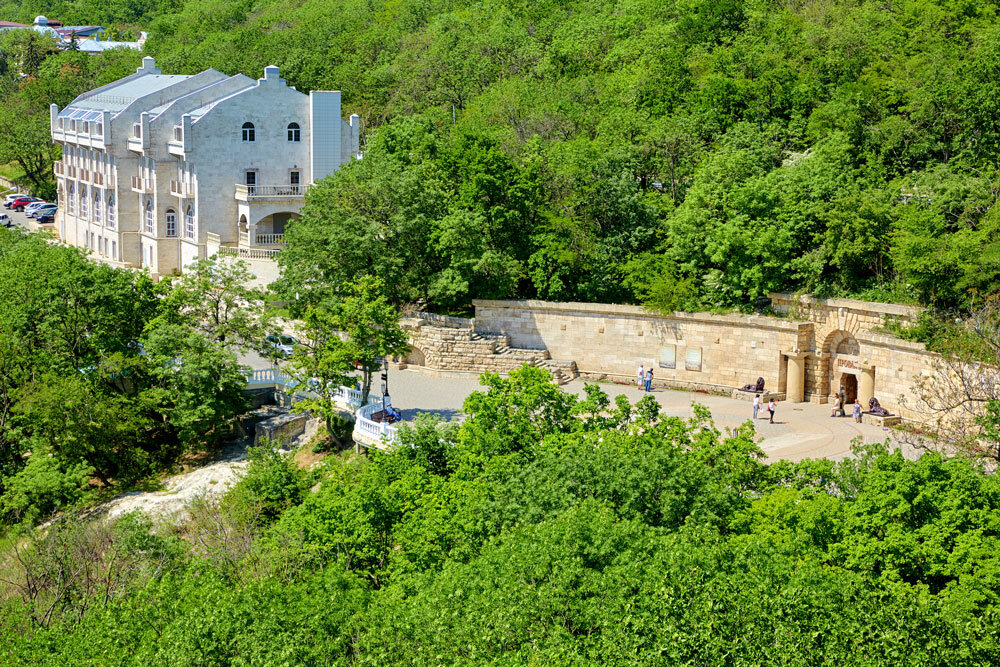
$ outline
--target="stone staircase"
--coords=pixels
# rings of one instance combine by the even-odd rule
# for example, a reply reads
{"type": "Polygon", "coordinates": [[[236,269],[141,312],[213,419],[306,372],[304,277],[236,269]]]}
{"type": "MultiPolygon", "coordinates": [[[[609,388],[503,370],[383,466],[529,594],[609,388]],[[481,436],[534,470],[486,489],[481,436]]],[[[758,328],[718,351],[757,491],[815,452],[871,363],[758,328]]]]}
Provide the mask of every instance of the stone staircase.
{"type": "Polygon", "coordinates": [[[571,360],[558,360],[549,358],[541,361],[536,365],[549,371],[553,377],[554,382],[558,385],[563,385],[578,377],[579,375],[576,362],[571,360]]]}

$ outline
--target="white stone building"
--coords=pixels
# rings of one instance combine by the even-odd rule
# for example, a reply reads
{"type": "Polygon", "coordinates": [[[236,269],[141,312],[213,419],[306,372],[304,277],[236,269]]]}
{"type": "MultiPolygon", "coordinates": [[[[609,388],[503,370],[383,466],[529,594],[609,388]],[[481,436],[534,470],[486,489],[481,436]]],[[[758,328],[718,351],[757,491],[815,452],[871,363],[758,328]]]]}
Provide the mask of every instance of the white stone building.
{"type": "Polygon", "coordinates": [[[286,224],[298,216],[308,186],[359,154],[359,119],[354,114],[347,123],[341,117],[339,91],[314,91],[306,95],[285,84],[277,67],[265,67],[265,77],[256,81],[243,75],[228,76],[211,69],[192,76],[163,75],[149,56],[136,73],[80,96],[64,109],[51,106],[51,139],[63,147],[63,159],[54,165],[60,202],[55,226],[63,242],[90,249],[98,258],[119,265],[147,269],[155,277],[178,272],[193,261],[218,251],[250,259],[268,259],[280,249],[286,224]]]}

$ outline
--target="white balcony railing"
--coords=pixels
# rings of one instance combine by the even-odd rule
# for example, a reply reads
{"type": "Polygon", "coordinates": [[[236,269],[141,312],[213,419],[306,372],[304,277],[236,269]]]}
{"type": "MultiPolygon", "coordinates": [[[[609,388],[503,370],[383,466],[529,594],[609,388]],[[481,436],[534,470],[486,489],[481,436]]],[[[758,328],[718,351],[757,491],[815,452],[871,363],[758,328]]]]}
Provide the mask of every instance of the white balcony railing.
{"type": "Polygon", "coordinates": [[[274,259],[281,249],[273,249],[257,248],[240,246],[236,247],[232,246],[223,246],[219,248],[219,253],[244,259],[274,259]]]}
{"type": "Polygon", "coordinates": [[[131,176],[131,190],[138,192],[145,192],[145,184],[144,180],[139,176],[131,176]]]}
{"type": "Polygon", "coordinates": [[[305,193],[309,187],[305,185],[254,185],[236,184],[235,189],[235,195],[238,200],[245,201],[264,200],[287,199],[295,199],[304,197],[305,193]]]}
{"type": "Polygon", "coordinates": [[[171,180],[170,185],[170,189],[172,194],[179,197],[186,197],[190,196],[191,192],[190,186],[187,186],[183,181],[171,180]]]}
{"type": "Polygon", "coordinates": [[[54,173],[61,176],[65,175],[65,166],[62,161],[54,162],[53,169],[54,173]]]}
{"type": "Polygon", "coordinates": [[[255,234],[255,245],[261,246],[274,245],[284,245],[284,233],[280,234],[255,234]]]}

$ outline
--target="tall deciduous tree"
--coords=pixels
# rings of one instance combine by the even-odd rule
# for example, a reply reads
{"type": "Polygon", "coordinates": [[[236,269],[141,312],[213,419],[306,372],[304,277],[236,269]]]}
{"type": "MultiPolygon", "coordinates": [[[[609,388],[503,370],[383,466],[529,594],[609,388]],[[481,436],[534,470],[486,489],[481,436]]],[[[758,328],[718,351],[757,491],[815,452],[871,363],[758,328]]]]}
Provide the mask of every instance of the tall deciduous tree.
{"type": "Polygon", "coordinates": [[[320,305],[311,307],[306,311],[301,329],[305,337],[296,347],[289,364],[294,376],[317,396],[299,403],[305,409],[314,410],[325,419],[331,436],[337,435],[335,426],[339,410],[336,398],[341,385],[351,385],[359,371],[362,394],[362,405],[366,404],[371,388],[373,373],[377,372],[382,358],[404,352],[407,348],[407,338],[399,323],[399,312],[386,298],[384,282],[369,277],[345,284],[342,293],[328,298],[320,305]]]}

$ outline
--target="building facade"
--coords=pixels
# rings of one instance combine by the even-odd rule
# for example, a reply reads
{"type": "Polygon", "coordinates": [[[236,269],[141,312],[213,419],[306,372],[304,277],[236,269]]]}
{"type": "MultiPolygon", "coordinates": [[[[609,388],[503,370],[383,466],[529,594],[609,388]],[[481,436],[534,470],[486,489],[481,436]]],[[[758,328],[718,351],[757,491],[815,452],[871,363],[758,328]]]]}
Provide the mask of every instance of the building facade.
{"type": "Polygon", "coordinates": [[[136,73],[84,94],[63,109],[50,107],[52,140],[63,147],[63,159],[54,165],[58,191],[57,231],[64,242],[91,250],[101,260],[122,266],[146,269],[155,277],[181,272],[193,261],[208,256],[208,248],[233,256],[256,259],[272,257],[281,247],[286,224],[298,217],[308,187],[359,154],[359,119],[355,114],[346,122],[341,117],[339,91],[313,91],[307,95],[285,84],[277,67],[266,67],[263,79],[255,80],[243,75],[228,76],[211,69],[192,76],[162,74],[152,57],[145,57],[136,73]]]}

